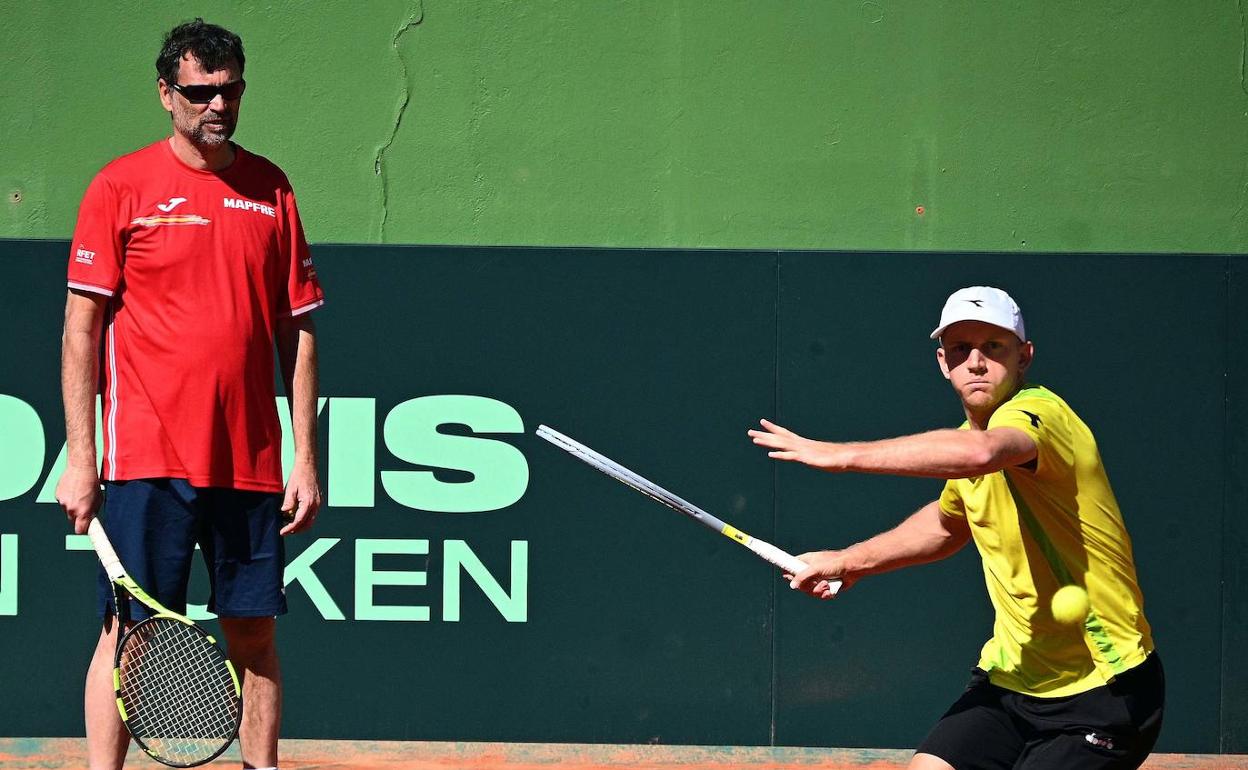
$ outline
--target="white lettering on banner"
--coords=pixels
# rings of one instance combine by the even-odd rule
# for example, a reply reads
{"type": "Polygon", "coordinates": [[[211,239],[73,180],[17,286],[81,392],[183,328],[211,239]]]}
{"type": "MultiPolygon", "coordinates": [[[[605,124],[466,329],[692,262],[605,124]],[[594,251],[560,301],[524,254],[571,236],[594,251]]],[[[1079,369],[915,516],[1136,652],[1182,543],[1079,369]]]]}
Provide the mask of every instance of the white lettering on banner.
{"type": "Polygon", "coordinates": [[[298,556],[287,563],[284,573],[284,587],[287,588],[294,584],[300,585],[323,618],[327,620],[345,620],[344,615],[312,568],[315,562],[339,542],[339,538],[318,538],[298,556]]]}
{"type": "Polygon", "coordinates": [[[18,612],[18,562],[19,540],[17,534],[2,534],[0,538],[0,616],[16,616],[18,612]]]}
{"type": "MultiPolygon", "coordinates": [[[[522,451],[496,436],[524,432],[523,420],[511,406],[491,398],[466,395],[431,395],[402,401],[385,415],[378,415],[375,398],[326,396],[318,400],[318,416],[328,408],[326,502],[330,508],[373,508],[378,487],[404,508],[442,514],[479,514],[508,507],[519,501],[528,488],[529,468],[522,451]],[[383,446],[393,460],[380,472],[376,447],[383,446]],[[452,424],[476,433],[443,434],[438,428],[452,424]],[[462,481],[447,480],[430,469],[457,471],[462,481]],[[401,471],[404,461],[420,470],[401,471]],[[377,436],[379,424],[386,427],[380,443],[377,436]]],[[[507,555],[498,555],[499,544],[491,545],[484,561],[468,540],[388,539],[348,539],[317,538],[287,562],[284,585],[302,591],[323,620],[459,622],[466,608],[470,617],[482,604],[474,601],[463,607],[464,591],[479,591],[494,613],[509,623],[528,622],[528,540],[510,540],[507,555]],[[317,571],[331,553],[338,560],[353,558],[350,584],[326,583],[317,571]],[[429,563],[441,564],[440,570],[426,571],[429,563]],[[440,616],[432,613],[440,598],[440,616]]],[[[5,502],[34,494],[36,503],[55,504],[55,486],[66,465],[67,451],[63,443],[44,475],[47,451],[45,426],[36,410],[18,397],[0,394],[0,459],[0,512],[5,502]]],[[[0,616],[18,613],[19,541],[17,533],[0,535],[0,616]]],[[[287,399],[277,398],[286,468],[294,458],[292,432],[287,399]]],[[[67,535],[64,550],[92,552],[86,536],[67,535]]],[[[187,614],[197,621],[212,617],[205,605],[190,603],[187,614]]],[[[100,403],[96,399],[97,457],[103,457],[100,403]]],[[[27,555],[27,561],[36,563],[43,557],[27,555]]]]}
{"type": "MultiPolygon", "coordinates": [[[[374,589],[380,586],[419,588],[428,587],[428,573],[423,569],[379,569],[376,564],[377,556],[418,556],[414,563],[422,567],[427,564],[431,545],[439,542],[425,539],[387,538],[383,539],[362,538],[355,540],[353,580],[354,608],[353,621],[431,621],[430,607],[426,604],[377,602],[374,589]]],[[[465,540],[442,540],[441,601],[443,622],[459,622],[462,615],[463,594],[461,573],[466,574],[504,620],[515,624],[528,621],[528,540],[510,541],[509,588],[505,588],[465,540]]],[[[313,567],[341,542],[341,538],[318,538],[285,565],[284,588],[301,587],[323,620],[341,621],[347,618],[313,567]]],[[[3,535],[0,568],[0,614],[16,614],[17,556],[17,535],[3,535]],[[5,596],[11,596],[11,603],[6,604],[5,596]]],[[[86,535],[68,535],[65,539],[65,550],[93,552],[86,535]]],[[[197,621],[215,618],[202,604],[188,603],[188,617],[197,621]]]]}
{"type": "MultiPolygon", "coordinates": [[[[443,434],[437,428],[448,424],[463,425],[484,433],[524,433],[523,420],[511,406],[488,397],[464,395],[433,395],[402,401],[385,417],[384,445],[395,458],[423,468],[465,471],[473,475],[469,481],[441,481],[432,469],[378,471],[376,453],[376,398],[320,397],[317,406],[318,417],[328,406],[328,506],[373,508],[378,478],[393,501],[412,509],[442,513],[480,513],[509,507],[519,501],[527,490],[529,475],[527,460],[519,449],[496,438],[443,434]]],[[[44,429],[36,411],[22,400],[0,394],[0,426],[13,426],[4,449],[8,462],[0,463],[0,501],[22,496],[37,482],[44,455],[44,429]]],[[[55,487],[68,459],[64,443],[46,475],[35,502],[55,504],[55,487]]],[[[276,398],[282,433],[283,468],[292,468],[294,456],[293,432],[287,399],[276,398]]],[[[103,436],[100,403],[96,398],[97,456],[102,457],[103,436]]]]}
{"type": "Polygon", "coordinates": [[[468,574],[505,619],[510,622],[527,622],[528,570],[528,541],[511,541],[511,555],[510,592],[505,591],[464,540],[447,540],[444,544],[443,577],[443,621],[460,621],[460,567],[468,574]]]}
{"type": "Polygon", "coordinates": [[[35,409],[21,399],[0,393],[0,442],[0,501],[17,498],[27,493],[38,481],[43,467],[45,452],[45,436],[43,422],[35,409]]]}
{"type": "Polygon", "coordinates": [[[429,554],[429,540],[418,540],[358,539],[355,544],[356,560],[355,605],[357,618],[369,620],[398,621],[430,621],[430,608],[423,605],[380,605],[375,603],[374,590],[375,586],[401,586],[422,587],[428,584],[427,572],[420,570],[388,570],[382,571],[374,569],[374,556],[379,555],[405,555],[424,556],[429,554]]]}

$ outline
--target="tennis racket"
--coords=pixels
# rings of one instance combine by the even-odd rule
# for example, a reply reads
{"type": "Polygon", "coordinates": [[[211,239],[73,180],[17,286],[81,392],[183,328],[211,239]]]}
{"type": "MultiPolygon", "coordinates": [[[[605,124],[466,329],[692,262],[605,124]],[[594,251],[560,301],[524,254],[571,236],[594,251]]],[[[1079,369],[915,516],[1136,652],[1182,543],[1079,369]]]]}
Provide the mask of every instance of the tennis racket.
{"type": "MultiPolygon", "coordinates": [[[[539,425],[535,434],[590,466],[672,509],[685,515],[741,544],[766,561],[791,574],[796,574],[805,569],[808,565],[792,555],[773,545],[745,533],[702,509],[567,436],[545,425],[539,425]]],[[[840,589],[843,581],[834,579],[828,581],[829,589],[834,596],[840,589]]]]}
{"type": "Polygon", "coordinates": [[[139,746],[154,760],[173,767],[191,767],[207,763],[223,753],[237,736],[242,714],[241,690],[235,670],[214,638],[186,617],[172,612],[153,599],[128,576],[98,519],[91,519],[87,532],[112,586],[118,626],[113,678],[117,705],[122,721],[139,746]],[[128,596],[135,599],[156,613],[127,629],[130,620],[128,596]]]}

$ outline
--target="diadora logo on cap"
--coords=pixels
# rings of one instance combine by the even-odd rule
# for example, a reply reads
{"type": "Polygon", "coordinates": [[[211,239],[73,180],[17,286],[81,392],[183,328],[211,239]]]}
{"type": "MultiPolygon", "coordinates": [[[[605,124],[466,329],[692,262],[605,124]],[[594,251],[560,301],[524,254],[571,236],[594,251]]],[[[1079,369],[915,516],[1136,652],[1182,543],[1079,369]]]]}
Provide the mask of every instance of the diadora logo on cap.
{"type": "Polygon", "coordinates": [[[234,209],[257,212],[270,217],[276,217],[274,207],[261,203],[244,199],[226,197],[223,200],[224,207],[228,209],[234,209]]]}
{"type": "Polygon", "coordinates": [[[187,201],[187,199],[183,197],[172,197],[165,203],[157,204],[157,207],[161,212],[168,213],[181,204],[187,201]]]}
{"type": "Polygon", "coordinates": [[[967,299],[963,301],[973,304],[977,307],[982,308],[984,300],[974,299],[967,299]]]}

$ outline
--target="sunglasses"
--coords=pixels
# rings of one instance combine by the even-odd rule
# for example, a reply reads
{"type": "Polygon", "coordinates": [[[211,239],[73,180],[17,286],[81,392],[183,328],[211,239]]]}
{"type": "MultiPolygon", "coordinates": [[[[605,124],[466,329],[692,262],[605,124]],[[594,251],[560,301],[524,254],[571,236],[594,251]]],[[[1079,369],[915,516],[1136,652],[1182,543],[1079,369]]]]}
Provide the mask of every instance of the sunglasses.
{"type": "Polygon", "coordinates": [[[221,85],[182,85],[175,83],[170,85],[171,89],[178,92],[189,102],[193,104],[209,104],[219,93],[225,101],[233,101],[241,98],[246,87],[246,81],[241,79],[221,85]]]}

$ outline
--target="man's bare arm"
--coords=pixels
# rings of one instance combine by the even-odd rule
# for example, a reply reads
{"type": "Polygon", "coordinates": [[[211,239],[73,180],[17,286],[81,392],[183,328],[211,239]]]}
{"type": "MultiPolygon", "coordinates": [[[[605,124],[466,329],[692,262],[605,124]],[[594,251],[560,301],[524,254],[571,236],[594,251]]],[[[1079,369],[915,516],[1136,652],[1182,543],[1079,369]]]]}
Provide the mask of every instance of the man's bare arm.
{"type": "Polygon", "coordinates": [[[67,461],[65,469],[56,487],[56,498],[79,535],[84,533],[100,502],[95,416],[96,398],[98,388],[100,339],[109,298],[98,294],[70,289],[67,296],[62,346],[62,393],[66,425],[67,461]]]}
{"type": "Polygon", "coordinates": [[[309,313],[279,320],[276,337],[280,364],[291,413],[294,445],[294,466],[290,469],[282,509],[292,514],[292,519],[282,528],[282,535],[304,530],[312,525],[321,503],[317,466],[317,404],[319,387],[315,325],[309,313]]]}
{"type": "Polygon", "coordinates": [[[830,598],[826,583],[828,579],[840,578],[847,588],[859,578],[947,558],[965,546],[970,538],[970,530],[965,519],[948,516],[941,512],[938,501],[933,501],[917,511],[893,529],[842,550],[803,553],[798,557],[810,566],[793,577],[790,585],[820,598],[830,598]]]}
{"type": "Polygon", "coordinates": [[[831,472],[858,472],[942,478],[963,478],[976,476],[1031,462],[1037,455],[1036,443],[1025,433],[1015,428],[1003,427],[986,430],[940,430],[871,442],[833,443],[807,439],[764,419],[763,430],[749,430],[755,444],[768,448],[770,458],[798,462],[831,472]]]}

